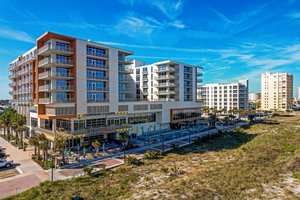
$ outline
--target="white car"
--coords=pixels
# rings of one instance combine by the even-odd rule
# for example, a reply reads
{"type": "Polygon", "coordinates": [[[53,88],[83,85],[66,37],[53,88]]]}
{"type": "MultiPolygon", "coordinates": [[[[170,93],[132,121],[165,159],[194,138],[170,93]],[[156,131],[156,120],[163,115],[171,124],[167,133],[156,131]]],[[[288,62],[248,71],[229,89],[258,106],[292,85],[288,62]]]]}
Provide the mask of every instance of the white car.
{"type": "Polygon", "coordinates": [[[4,167],[8,168],[12,166],[13,165],[13,161],[4,160],[0,160],[0,167],[4,167]]]}

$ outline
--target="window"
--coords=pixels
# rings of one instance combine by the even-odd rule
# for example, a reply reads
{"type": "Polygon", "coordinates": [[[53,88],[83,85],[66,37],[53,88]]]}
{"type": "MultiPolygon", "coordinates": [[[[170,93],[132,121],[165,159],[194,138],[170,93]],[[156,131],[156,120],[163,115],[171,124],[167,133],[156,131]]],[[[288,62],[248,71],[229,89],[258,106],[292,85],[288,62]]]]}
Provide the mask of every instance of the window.
{"type": "Polygon", "coordinates": [[[56,48],[57,50],[66,51],[70,51],[70,45],[67,43],[57,41],[56,44],[56,48]]]}
{"type": "Polygon", "coordinates": [[[87,78],[96,79],[106,79],[106,73],[105,71],[101,71],[93,70],[88,69],[87,72],[87,78]]]}
{"type": "Polygon", "coordinates": [[[88,63],[86,63],[88,67],[104,68],[106,64],[105,60],[101,60],[97,59],[87,58],[86,61],[88,63]]]}
{"type": "Polygon", "coordinates": [[[106,53],[104,49],[97,48],[95,47],[87,46],[87,55],[97,56],[101,57],[105,57],[106,55],[106,53]]]}

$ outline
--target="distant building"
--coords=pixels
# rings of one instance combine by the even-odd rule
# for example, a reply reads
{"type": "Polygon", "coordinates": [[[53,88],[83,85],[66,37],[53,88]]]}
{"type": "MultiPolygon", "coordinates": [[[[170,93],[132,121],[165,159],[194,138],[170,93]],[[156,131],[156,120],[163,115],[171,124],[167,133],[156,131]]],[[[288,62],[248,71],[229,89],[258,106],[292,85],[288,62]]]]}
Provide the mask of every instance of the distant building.
{"type": "Polygon", "coordinates": [[[200,89],[200,98],[203,105],[209,108],[215,108],[219,110],[224,109],[228,110],[227,111],[235,109],[242,110],[247,110],[248,108],[248,80],[240,80],[239,82],[235,83],[219,83],[207,84],[203,85],[200,89]]]}
{"type": "Polygon", "coordinates": [[[261,109],[264,110],[275,110],[284,111],[292,108],[293,104],[293,75],[288,73],[275,73],[273,74],[268,72],[261,75],[261,109]]]}
{"type": "Polygon", "coordinates": [[[261,94],[259,93],[254,93],[252,92],[248,94],[249,109],[251,110],[255,110],[260,107],[261,94]]]}
{"type": "Polygon", "coordinates": [[[260,93],[256,93],[250,92],[248,95],[248,101],[251,102],[256,102],[259,98],[260,100],[261,94],[260,93]]]}

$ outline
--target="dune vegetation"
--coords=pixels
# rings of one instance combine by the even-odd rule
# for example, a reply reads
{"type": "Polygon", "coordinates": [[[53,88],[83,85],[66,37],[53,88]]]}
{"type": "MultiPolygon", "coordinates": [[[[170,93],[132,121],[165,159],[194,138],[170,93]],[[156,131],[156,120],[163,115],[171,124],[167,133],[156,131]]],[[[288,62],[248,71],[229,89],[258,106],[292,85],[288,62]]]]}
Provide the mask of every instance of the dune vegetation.
{"type": "Polygon", "coordinates": [[[85,199],[232,199],[300,199],[300,115],[294,116],[279,116],[272,119],[281,122],[276,125],[256,124],[247,129],[238,129],[234,132],[221,133],[214,136],[197,140],[192,145],[174,150],[164,156],[150,156],[137,165],[131,164],[125,165],[112,170],[104,170],[91,176],[87,176],[63,181],[45,182],[39,186],[7,199],[70,199],[76,194],[85,199]]]}

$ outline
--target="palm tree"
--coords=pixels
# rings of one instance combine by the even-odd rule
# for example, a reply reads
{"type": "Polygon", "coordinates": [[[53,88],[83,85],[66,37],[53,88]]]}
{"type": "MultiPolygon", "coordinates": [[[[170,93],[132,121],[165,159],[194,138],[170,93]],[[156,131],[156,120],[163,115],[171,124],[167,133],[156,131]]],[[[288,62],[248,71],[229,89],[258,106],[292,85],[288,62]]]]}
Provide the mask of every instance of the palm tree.
{"type": "Polygon", "coordinates": [[[123,132],[121,133],[120,134],[120,139],[125,142],[125,146],[129,145],[128,144],[128,141],[130,137],[128,133],[124,132],[123,132]]]}
{"type": "Polygon", "coordinates": [[[19,141],[20,138],[20,145],[23,149],[24,144],[23,146],[23,133],[26,129],[25,126],[26,122],[26,118],[23,116],[17,113],[15,113],[12,115],[11,126],[14,131],[15,131],[16,135],[16,145],[17,143],[18,145],[19,141]]]}
{"type": "Polygon", "coordinates": [[[37,148],[39,144],[38,137],[37,136],[33,136],[29,138],[29,144],[33,146],[34,146],[34,154],[36,157],[37,153],[37,148]]]}
{"type": "Polygon", "coordinates": [[[45,140],[40,144],[40,147],[43,151],[43,161],[46,162],[48,157],[48,142],[49,141],[45,140]]]}
{"type": "Polygon", "coordinates": [[[10,141],[11,134],[11,130],[10,129],[11,125],[12,117],[16,112],[13,108],[9,108],[5,110],[0,117],[2,122],[4,126],[4,133],[7,137],[8,141],[10,141]]]}
{"type": "Polygon", "coordinates": [[[63,136],[61,132],[57,132],[55,137],[54,144],[54,148],[55,150],[59,150],[60,152],[61,158],[62,156],[63,163],[65,163],[65,156],[64,152],[66,144],[66,141],[65,141],[63,136]]]}
{"type": "Polygon", "coordinates": [[[41,134],[37,136],[38,146],[37,145],[38,149],[38,157],[37,157],[39,161],[40,157],[40,150],[42,149],[43,143],[47,140],[44,134],[41,134]]]}
{"type": "Polygon", "coordinates": [[[92,146],[96,149],[96,157],[98,157],[99,153],[99,149],[101,145],[101,144],[98,140],[94,140],[96,141],[92,142],[92,146]]]}

